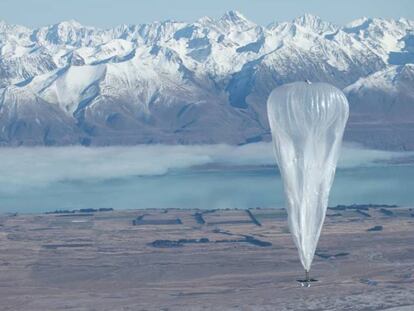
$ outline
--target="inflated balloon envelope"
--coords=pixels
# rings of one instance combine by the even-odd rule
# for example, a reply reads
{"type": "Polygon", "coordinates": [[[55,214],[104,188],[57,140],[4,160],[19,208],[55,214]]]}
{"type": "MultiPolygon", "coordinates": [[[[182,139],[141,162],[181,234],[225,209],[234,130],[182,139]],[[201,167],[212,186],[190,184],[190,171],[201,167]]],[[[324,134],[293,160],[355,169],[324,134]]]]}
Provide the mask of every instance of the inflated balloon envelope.
{"type": "Polygon", "coordinates": [[[348,101],[342,91],[331,85],[324,83],[296,82],[280,86],[272,91],[267,101],[268,116],[273,139],[275,154],[283,182],[288,214],[289,227],[295,243],[298,249],[301,262],[306,272],[306,281],[309,281],[309,272],[324,221],[327,207],[329,194],[333,180],[345,126],[349,115],[348,101]]]}

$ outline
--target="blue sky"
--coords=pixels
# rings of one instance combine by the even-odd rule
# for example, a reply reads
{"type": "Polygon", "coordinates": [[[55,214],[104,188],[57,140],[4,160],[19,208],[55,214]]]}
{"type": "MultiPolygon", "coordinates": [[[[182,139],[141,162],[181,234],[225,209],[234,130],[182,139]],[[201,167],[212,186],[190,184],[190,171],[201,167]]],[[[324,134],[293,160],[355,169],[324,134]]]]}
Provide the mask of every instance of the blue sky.
{"type": "Polygon", "coordinates": [[[0,18],[10,23],[20,24],[33,27],[53,23],[64,20],[74,19],[84,24],[102,27],[109,27],[124,23],[129,24],[136,24],[169,19],[187,21],[193,21],[203,16],[219,17],[227,10],[237,10],[251,20],[263,25],[267,24],[273,21],[283,21],[290,20],[304,13],[311,13],[320,16],[324,19],[339,24],[344,24],[361,16],[393,18],[404,17],[414,20],[414,0],[201,0],[67,0],[0,0],[0,18]]]}

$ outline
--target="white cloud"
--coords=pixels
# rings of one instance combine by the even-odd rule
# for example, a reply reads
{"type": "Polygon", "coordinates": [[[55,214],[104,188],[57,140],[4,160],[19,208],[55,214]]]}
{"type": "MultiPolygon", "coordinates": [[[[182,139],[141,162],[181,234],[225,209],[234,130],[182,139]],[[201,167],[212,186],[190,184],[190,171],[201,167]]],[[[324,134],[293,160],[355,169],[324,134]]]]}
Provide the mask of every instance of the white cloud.
{"type": "MultiPolygon", "coordinates": [[[[26,186],[44,186],[52,183],[71,180],[91,181],[116,179],[140,175],[146,176],[166,174],[169,170],[190,168],[196,166],[217,164],[226,166],[275,165],[271,143],[256,143],[242,146],[216,145],[186,146],[145,145],[130,147],[102,147],[98,148],[82,147],[42,147],[0,148],[0,187],[13,191],[26,186]]],[[[360,166],[373,165],[379,161],[386,161],[398,157],[411,156],[413,153],[391,152],[365,149],[351,145],[343,147],[342,157],[338,167],[347,168],[360,166]]]]}

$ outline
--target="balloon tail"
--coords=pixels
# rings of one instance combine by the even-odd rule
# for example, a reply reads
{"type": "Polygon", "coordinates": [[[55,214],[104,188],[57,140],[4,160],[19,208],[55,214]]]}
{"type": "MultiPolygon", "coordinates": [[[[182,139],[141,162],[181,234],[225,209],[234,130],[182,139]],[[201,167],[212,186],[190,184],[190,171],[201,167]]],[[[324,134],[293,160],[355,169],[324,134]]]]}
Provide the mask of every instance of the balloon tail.
{"type": "Polygon", "coordinates": [[[305,285],[306,287],[310,287],[311,286],[311,282],[309,274],[309,271],[307,270],[305,270],[305,285]]]}

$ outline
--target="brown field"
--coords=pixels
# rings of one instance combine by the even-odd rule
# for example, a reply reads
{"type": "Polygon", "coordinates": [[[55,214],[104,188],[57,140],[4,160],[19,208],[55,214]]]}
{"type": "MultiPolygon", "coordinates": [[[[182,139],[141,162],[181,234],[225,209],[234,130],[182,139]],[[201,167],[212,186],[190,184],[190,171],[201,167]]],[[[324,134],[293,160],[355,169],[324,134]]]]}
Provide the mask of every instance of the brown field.
{"type": "Polygon", "coordinates": [[[296,249],[288,232],[285,211],[263,209],[206,211],[188,210],[141,210],[98,212],[90,214],[8,215],[0,216],[0,310],[219,310],[414,310],[414,211],[408,208],[395,208],[359,210],[350,208],[343,210],[329,210],[310,275],[319,280],[309,288],[302,288],[296,279],[303,278],[303,271],[298,258],[296,249]],[[382,226],[379,231],[366,231],[376,226],[382,226]]]}

